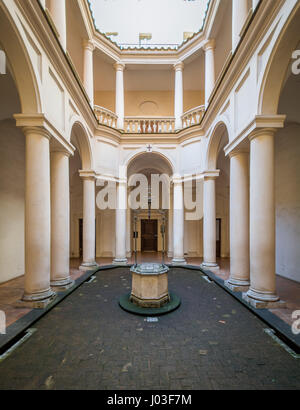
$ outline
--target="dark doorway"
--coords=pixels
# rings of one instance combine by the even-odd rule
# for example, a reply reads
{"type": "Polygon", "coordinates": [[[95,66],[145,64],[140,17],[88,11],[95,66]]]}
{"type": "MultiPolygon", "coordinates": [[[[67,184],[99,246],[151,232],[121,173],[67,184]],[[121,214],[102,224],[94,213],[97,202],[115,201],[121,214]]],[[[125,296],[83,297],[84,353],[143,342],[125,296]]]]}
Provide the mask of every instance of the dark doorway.
{"type": "Polygon", "coordinates": [[[158,228],[158,221],[156,220],[150,220],[144,219],[146,220],[141,220],[141,251],[157,251],[157,240],[158,234],[157,236],[158,228]]]}
{"type": "Polygon", "coordinates": [[[216,257],[221,257],[221,220],[222,219],[218,218],[216,220],[216,257]]]}

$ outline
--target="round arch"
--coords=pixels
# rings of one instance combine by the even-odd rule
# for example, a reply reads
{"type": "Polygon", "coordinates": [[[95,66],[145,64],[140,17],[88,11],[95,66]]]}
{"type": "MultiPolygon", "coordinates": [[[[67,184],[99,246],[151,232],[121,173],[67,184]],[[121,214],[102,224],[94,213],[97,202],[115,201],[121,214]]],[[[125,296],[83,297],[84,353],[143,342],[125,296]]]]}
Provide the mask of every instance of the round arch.
{"type": "Polygon", "coordinates": [[[21,34],[22,29],[20,23],[17,23],[20,27],[14,22],[5,5],[2,1],[0,7],[0,41],[3,48],[18,90],[21,106],[22,113],[25,114],[40,113],[42,110],[42,105],[38,83],[24,40],[25,34],[21,34]]]}
{"type": "Polygon", "coordinates": [[[85,170],[92,170],[94,165],[91,143],[86,128],[77,116],[72,118],[70,129],[70,137],[69,139],[74,145],[78,150],[81,158],[82,164],[82,168],[85,170]]]}
{"type": "Polygon", "coordinates": [[[215,123],[212,128],[212,132],[210,133],[205,162],[207,171],[216,169],[219,150],[219,146],[223,135],[226,133],[228,142],[229,143],[230,127],[226,118],[224,117],[219,118],[215,123]]]}
{"type": "Polygon", "coordinates": [[[292,54],[300,40],[299,35],[300,9],[300,4],[298,1],[289,18],[282,29],[273,49],[263,76],[259,94],[258,109],[258,113],[261,115],[276,115],[277,113],[280,95],[288,69],[289,69],[292,54]]]}
{"type": "Polygon", "coordinates": [[[126,159],[123,165],[125,166],[126,170],[126,174],[127,176],[127,171],[130,165],[140,156],[147,153],[150,155],[153,153],[160,157],[168,166],[170,170],[172,175],[175,174],[175,165],[172,159],[163,153],[158,149],[153,148],[153,149],[150,154],[145,148],[132,152],[126,159]]]}

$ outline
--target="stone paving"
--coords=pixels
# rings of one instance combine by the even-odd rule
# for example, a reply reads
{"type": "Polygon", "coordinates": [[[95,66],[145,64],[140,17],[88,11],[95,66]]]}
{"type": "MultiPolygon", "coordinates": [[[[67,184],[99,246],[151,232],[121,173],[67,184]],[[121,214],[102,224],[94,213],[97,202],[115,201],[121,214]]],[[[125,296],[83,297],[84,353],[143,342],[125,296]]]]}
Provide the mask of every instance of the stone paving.
{"type": "Polygon", "coordinates": [[[199,272],[183,269],[171,269],[169,276],[170,289],[182,298],[182,306],[171,314],[159,317],[157,322],[146,322],[145,318],[127,313],[118,306],[118,296],[130,291],[131,277],[127,267],[97,272],[95,282],[85,283],[34,325],[37,330],[29,339],[0,364],[0,389],[125,389],[129,390],[144,389],[176,390],[195,389],[300,389],[300,361],[290,355],[263,331],[266,325],[216,284],[207,282],[199,272]]]}

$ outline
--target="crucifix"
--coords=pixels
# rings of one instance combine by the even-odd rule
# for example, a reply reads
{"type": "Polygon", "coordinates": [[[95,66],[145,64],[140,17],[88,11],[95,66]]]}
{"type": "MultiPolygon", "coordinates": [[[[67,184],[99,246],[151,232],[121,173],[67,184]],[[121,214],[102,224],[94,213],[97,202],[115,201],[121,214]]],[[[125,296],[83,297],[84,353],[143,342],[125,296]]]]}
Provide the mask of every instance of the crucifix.
{"type": "Polygon", "coordinates": [[[153,145],[149,144],[147,146],[147,152],[152,152],[152,146],[153,145]]]}

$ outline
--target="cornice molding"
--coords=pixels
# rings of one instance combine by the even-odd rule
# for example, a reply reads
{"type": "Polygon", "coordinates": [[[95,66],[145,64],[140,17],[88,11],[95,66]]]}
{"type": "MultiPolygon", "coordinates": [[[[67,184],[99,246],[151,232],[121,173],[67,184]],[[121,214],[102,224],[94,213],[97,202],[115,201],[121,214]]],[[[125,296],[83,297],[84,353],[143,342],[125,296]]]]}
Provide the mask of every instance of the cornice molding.
{"type": "Polygon", "coordinates": [[[241,144],[242,144],[245,139],[251,139],[251,135],[253,135],[256,133],[260,133],[264,130],[272,129],[274,130],[279,129],[284,127],[286,116],[284,115],[271,115],[267,116],[257,115],[249,123],[236,137],[235,139],[231,141],[228,145],[225,146],[224,151],[226,156],[230,154],[230,152],[236,149],[241,144]]]}
{"type": "Polygon", "coordinates": [[[203,181],[208,180],[214,179],[213,180],[219,177],[220,173],[220,170],[209,170],[202,172],[202,178],[205,180],[203,181]]]}
{"type": "Polygon", "coordinates": [[[62,134],[53,126],[52,122],[47,119],[44,114],[14,114],[13,118],[14,117],[16,121],[16,126],[24,129],[25,134],[30,129],[35,129],[48,134],[52,145],[63,150],[67,151],[71,155],[73,155],[76,149],[70,142],[66,140],[62,134]]]}

